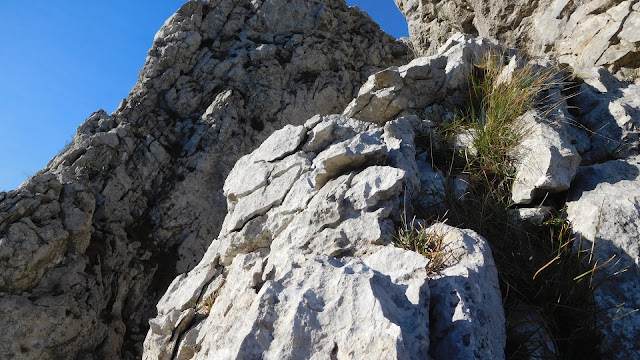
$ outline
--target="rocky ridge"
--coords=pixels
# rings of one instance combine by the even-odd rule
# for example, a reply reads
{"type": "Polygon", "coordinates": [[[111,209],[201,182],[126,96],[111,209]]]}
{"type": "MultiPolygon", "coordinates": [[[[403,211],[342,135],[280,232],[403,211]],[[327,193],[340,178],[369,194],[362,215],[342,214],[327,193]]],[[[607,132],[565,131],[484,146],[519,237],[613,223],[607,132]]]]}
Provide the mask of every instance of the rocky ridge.
{"type": "MultiPolygon", "coordinates": [[[[506,333],[495,266],[487,242],[476,233],[433,223],[427,231],[443,237],[449,257],[444,268],[434,273],[424,272],[432,261],[392,246],[394,230],[411,209],[406,200],[413,194],[447,188],[445,173],[432,169],[429,151],[416,145],[415,138],[433,130],[434,123],[453,117],[451,106],[465,88],[474,64],[488,51],[501,49],[496,42],[454,35],[436,56],[417,59],[404,66],[388,68],[371,76],[341,115],[315,116],[299,127],[288,126],[270,136],[256,151],[240,159],[228,177],[224,187],[229,209],[219,238],[213,241],[206,256],[194,270],[175,279],[158,306],[159,314],[153,321],[145,342],[145,359],[237,358],[261,356],[265,358],[455,358],[476,359],[504,357],[506,333]],[[380,326],[396,329],[392,332],[377,330],[376,344],[359,328],[375,329],[380,326]],[[380,289],[375,276],[387,277],[392,282],[380,289]],[[429,113],[430,119],[416,115],[429,113]],[[363,276],[370,281],[354,280],[363,276]]],[[[527,204],[568,189],[575,177],[582,177],[581,158],[592,150],[585,130],[554,121],[562,116],[571,118],[566,101],[552,111],[528,112],[520,119],[534,129],[521,145],[520,167],[514,188],[525,189],[526,199],[518,199],[514,189],[514,202],[524,204],[519,214],[526,214],[527,204]]],[[[608,322],[619,314],[603,314],[598,320],[602,325],[603,343],[616,345],[602,348],[603,355],[625,359],[635,352],[635,300],[624,291],[605,296],[610,287],[628,289],[636,283],[635,277],[617,279],[597,291],[596,299],[602,308],[626,301],[629,318],[610,327],[608,322]]],[[[548,335],[542,333],[534,311],[519,309],[509,325],[545,346],[539,356],[557,356],[557,349],[548,335]]],[[[628,265],[625,252],[611,248],[596,252],[599,257],[616,253],[628,265]]],[[[441,195],[418,199],[434,205],[441,195]]],[[[569,202],[568,217],[575,218],[575,207],[569,202]]],[[[593,221],[595,214],[577,213],[593,221]]],[[[581,232],[586,244],[590,238],[588,232],[581,232]]],[[[579,184],[572,184],[572,191],[582,191],[579,184]]],[[[531,354],[541,351],[540,345],[533,346],[531,354]]],[[[548,92],[552,95],[563,90],[555,88],[548,92]]]]}
{"type": "MultiPolygon", "coordinates": [[[[445,267],[430,271],[431,259],[392,245],[397,227],[413,214],[412,206],[436,206],[452,185],[464,195],[465,184],[432,167],[432,154],[418,143],[467,102],[467,79],[487,50],[503,51],[513,71],[519,67],[517,53],[487,39],[454,34],[431,56],[408,61],[407,47],[387,36],[365,15],[341,1],[188,1],[159,31],[133,92],[112,115],[97,111],[80,128],[72,143],[43,170],[14,191],[0,194],[0,325],[4,329],[0,351],[14,359],[55,358],[99,359],[104,358],[186,359],[197,358],[398,358],[475,359],[504,358],[507,334],[498,274],[488,241],[475,232],[437,223],[416,222],[441,239],[447,254],[445,267]]],[[[571,59],[582,67],[575,80],[580,90],[562,84],[544,93],[556,106],[533,109],[518,120],[533,130],[515,153],[520,154],[512,199],[521,217],[538,216],[548,194],[567,194],[566,213],[582,245],[600,265],[615,255],[616,260],[596,275],[620,272],[596,290],[603,358],[637,358],[640,329],[638,294],[637,165],[640,86],[619,81],[604,69],[571,59]]],[[[603,0],[567,6],[570,22],[627,12],[617,29],[632,25],[637,5],[628,1],[611,5],[603,0]]],[[[422,41],[415,24],[431,24],[415,14],[428,8],[397,1],[410,22],[414,43],[422,41]]],[[[623,40],[606,48],[628,52],[609,65],[613,71],[623,70],[635,54],[623,40]]],[[[475,14],[461,30],[494,29],[495,25],[475,14]]],[[[529,24],[538,12],[515,6],[514,23],[529,24]]],[[[557,355],[552,339],[534,330],[545,350],[539,356],[557,355]]],[[[518,315],[539,330],[528,309],[518,315]]],[[[572,39],[567,26],[554,44],[572,39]]],[[[472,151],[472,141],[460,144],[472,151]]]]}
{"type": "Polygon", "coordinates": [[[175,276],[196,266],[210,242],[219,233],[227,206],[222,191],[223,181],[239,157],[257,147],[272,131],[288,124],[300,123],[312,115],[341,111],[369,74],[388,66],[405,63],[406,46],[380,31],[366,14],[347,7],[343,1],[221,1],[188,1],[158,32],[136,85],[115,113],[96,112],[80,126],[71,144],[36,175],[14,191],[0,194],[0,301],[1,353],[16,359],[55,358],[139,358],[143,339],[157,302],[175,276]]]}

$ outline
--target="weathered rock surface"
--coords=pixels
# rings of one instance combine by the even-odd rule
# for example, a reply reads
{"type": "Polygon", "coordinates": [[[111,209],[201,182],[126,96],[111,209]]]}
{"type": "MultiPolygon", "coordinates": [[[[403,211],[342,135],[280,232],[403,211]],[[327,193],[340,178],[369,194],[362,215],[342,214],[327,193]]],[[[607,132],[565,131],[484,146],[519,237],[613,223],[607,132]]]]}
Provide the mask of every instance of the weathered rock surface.
{"type": "Polygon", "coordinates": [[[444,234],[443,242],[444,252],[450,256],[447,267],[433,276],[430,283],[431,295],[431,338],[432,346],[431,353],[434,359],[479,359],[490,358],[495,359],[504,358],[504,348],[506,340],[504,312],[500,310],[502,301],[496,274],[490,269],[496,269],[488,242],[472,230],[462,230],[438,223],[428,229],[438,234],[444,234]],[[478,332],[478,328],[483,330],[478,332]]]}
{"type": "Polygon", "coordinates": [[[481,60],[482,56],[489,51],[499,51],[504,49],[496,43],[483,38],[474,38],[458,33],[450,38],[445,45],[441,48],[436,56],[418,58],[406,65],[396,68],[390,68],[372,75],[360,89],[358,95],[344,111],[344,115],[359,119],[381,123],[394,119],[400,116],[424,111],[430,105],[442,103],[445,98],[449,106],[460,106],[468,100],[466,95],[461,92],[467,89],[468,78],[471,73],[473,64],[481,60]]]}
{"type": "Polygon", "coordinates": [[[311,119],[306,126],[289,126],[277,131],[258,149],[237,162],[224,187],[229,210],[219,238],[212,243],[200,264],[190,272],[175,279],[158,306],[158,312],[145,341],[145,359],[263,358],[267,359],[348,358],[421,359],[430,358],[503,358],[505,344],[504,317],[495,266],[486,241],[473,232],[460,230],[441,224],[433,226],[432,231],[445,234],[445,245],[452,254],[448,268],[429,279],[427,272],[429,260],[414,252],[393,247],[389,243],[403,207],[403,193],[418,185],[411,118],[401,118],[381,126],[337,115],[311,119]],[[252,174],[263,174],[250,183],[245,180],[252,174]],[[271,144],[284,144],[276,151],[271,151],[271,144]]]}
{"type": "MultiPolygon", "coordinates": [[[[74,140],[42,171],[14,191],[0,194],[0,353],[11,359],[114,359],[294,358],[499,359],[505,357],[505,320],[495,266],[488,243],[478,234],[437,223],[427,230],[441,237],[448,255],[444,269],[430,271],[431,260],[391,245],[400,217],[413,215],[409,198],[420,206],[440,206],[450,187],[463,202],[470,179],[463,174],[447,177],[436,169],[427,149],[417,147],[417,137],[432,136],[437,124],[451,121],[458,107],[468,105],[468,78],[485,51],[506,49],[495,41],[458,34],[443,42],[456,31],[490,36],[537,53],[552,54],[575,66],[578,91],[560,84],[542,95],[553,105],[539,107],[521,119],[531,131],[520,146],[519,171],[513,191],[514,203],[535,203],[544,193],[569,190],[568,217],[586,247],[594,242],[599,265],[615,255],[620,261],[611,271],[627,268],[596,290],[604,339],[603,356],[626,360],[640,353],[638,275],[639,163],[640,86],[619,81],[598,64],[621,73],[638,66],[638,1],[555,1],[492,3],[395,0],[409,19],[414,42],[436,56],[409,61],[408,48],[381,32],[368,16],[346,6],[342,0],[219,0],[187,2],[159,31],[133,92],[112,115],[97,111],[81,125],[74,140]]],[[[548,210],[517,208],[517,218],[542,221],[548,210]]],[[[469,131],[458,145],[473,150],[473,133],[469,131]]],[[[554,352],[545,333],[535,341],[554,352]]]]}
{"type": "Polygon", "coordinates": [[[569,64],[575,68],[587,68],[595,66],[607,66],[615,72],[622,70],[622,75],[640,67],[640,3],[636,0],[588,0],[574,1],[566,0],[516,1],[512,0],[498,1],[471,0],[450,1],[394,0],[408,21],[411,38],[420,54],[434,54],[443,43],[454,33],[458,32],[495,39],[508,46],[527,50],[531,54],[540,55],[547,54],[557,56],[561,62],[569,64]]]}
{"type": "Polygon", "coordinates": [[[585,82],[580,86],[575,96],[568,100],[573,107],[576,120],[591,131],[591,146],[584,156],[584,160],[588,163],[601,162],[614,158],[622,158],[638,153],[640,142],[640,84],[628,84],[617,79],[603,68],[593,68],[579,73],[580,78],[585,82]]]}
{"type": "Polygon", "coordinates": [[[512,189],[512,201],[516,204],[529,204],[537,197],[543,196],[548,193],[560,192],[568,189],[582,160],[575,147],[550,125],[546,123],[541,113],[533,109],[519,118],[516,125],[524,134],[522,142],[514,149],[516,161],[516,174],[512,189]]]}
{"type": "MultiPolygon", "coordinates": [[[[16,190],[0,195],[0,354],[12,359],[61,358],[139,358],[148,318],[154,316],[156,303],[175,275],[193,269],[221,228],[226,209],[222,186],[227,174],[240,156],[256,148],[269,134],[287,124],[298,124],[313,115],[340,112],[369,75],[380,69],[405,63],[406,47],[382,32],[366,14],[347,7],[343,1],[269,0],[188,1],[158,32],[136,85],[114,114],[95,112],[79,129],[72,143],[43,170],[16,190]]],[[[284,169],[283,179],[295,175],[284,169]]]]}
{"type": "Polygon", "coordinates": [[[601,265],[614,257],[608,265],[596,272],[596,281],[601,283],[595,292],[596,301],[602,311],[599,315],[599,324],[602,328],[604,357],[614,359],[640,359],[638,348],[640,336],[640,241],[640,160],[637,156],[622,160],[614,160],[604,163],[580,168],[570,191],[570,198],[567,204],[567,215],[572,224],[574,230],[582,240],[582,249],[595,248],[594,258],[601,265]]]}

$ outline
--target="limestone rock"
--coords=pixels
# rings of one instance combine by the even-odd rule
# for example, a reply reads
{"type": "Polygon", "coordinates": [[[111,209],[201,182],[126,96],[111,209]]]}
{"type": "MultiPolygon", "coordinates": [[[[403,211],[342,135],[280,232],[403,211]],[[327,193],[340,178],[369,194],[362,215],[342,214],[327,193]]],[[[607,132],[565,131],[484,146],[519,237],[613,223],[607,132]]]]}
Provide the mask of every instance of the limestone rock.
{"type": "Polygon", "coordinates": [[[570,105],[576,106],[576,119],[593,132],[591,139],[591,146],[584,156],[587,163],[601,162],[614,158],[621,158],[638,153],[638,147],[640,143],[640,85],[625,83],[615,78],[603,68],[593,68],[577,74],[585,81],[579,88],[575,98],[570,99],[570,105]]]}
{"type": "MultiPolygon", "coordinates": [[[[72,142],[39,173],[16,190],[0,194],[0,275],[0,354],[13,359],[55,358],[110,359],[139,359],[149,317],[155,316],[157,302],[175,276],[194,268],[220,230],[227,210],[223,181],[239,157],[253,150],[275,130],[288,124],[297,125],[313,115],[341,112],[368,76],[382,69],[406,63],[408,48],[384,33],[367,15],[345,5],[343,0],[314,1],[306,0],[222,0],[186,2],[158,31],[136,85],[113,114],[97,111],[80,126],[72,142]]],[[[264,162],[275,161],[277,156],[288,156],[287,147],[296,148],[306,132],[263,146],[284,151],[265,152],[264,162]]],[[[288,181],[296,178],[305,159],[297,159],[285,169],[259,168],[274,172],[260,180],[288,181]]],[[[248,182],[233,189],[239,198],[261,184],[248,182]]],[[[277,203],[284,194],[270,192],[262,207],[277,203]]],[[[237,204],[234,211],[243,222],[252,213],[242,213],[243,204],[237,204]]],[[[180,321],[187,324],[190,315],[186,315],[180,321]]]]}
{"type": "Polygon", "coordinates": [[[388,68],[372,75],[360,89],[358,95],[345,110],[343,115],[382,124],[397,117],[414,113],[441,102],[446,98],[450,105],[460,104],[468,99],[460,99],[460,92],[467,88],[467,80],[473,68],[473,64],[479,61],[487,51],[501,49],[497,43],[481,38],[473,38],[459,34],[450,38],[443,48],[434,56],[417,58],[405,66],[388,68]]]}
{"type": "Polygon", "coordinates": [[[512,217],[516,220],[523,222],[527,222],[531,223],[535,225],[540,225],[551,217],[553,208],[550,206],[541,206],[533,208],[523,208],[513,209],[509,211],[512,217]]]}
{"type": "Polygon", "coordinates": [[[473,231],[454,228],[441,223],[431,226],[430,231],[443,236],[444,251],[449,256],[447,267],[435,275],[430,282],[431,296],[431,330],[432,356],[437,359],[503,359],[506,340],[504,314],[496,269],[488,242],[473,231]]]}
{"type": "MultiPolygon", "coordinates": [[[[0,195],[0,353],[11,359],[67,358],[74,359],[235,359],[430,358],[501,359],[505,349],[505,320],[495,266],[487,241],[472,231],[435,224],[427,231],[442,235],[448,257],[444,268],[432,272],[428,258],[391,245],[400,218],[413,216],[409,198],[418,198],[418,206],[441,206],[449,182],[463,199],[471,177],[445,178],[415,139],[454,119],[455,111],[468,104],[468,79],[475,63],[489,50],[515,53],[496,41],[464,35],[458,31],[502,40],[507,46],[520,45],[534,54],[551,54],[574,66],[578,92],[560,84],[540,95],[554,105],[542,104],[520,120],[530,131],[514,154],[520,160],[512,198],[518,204],[533,202],[544,193],[569,190],[568,217],[584,244],[595,243],[600,265],[615,254],[626,270],[596,292],[605,342],[604,356],[632,359],[638,352],[638,227],[638,133],[640,86],[617,81],[606,69],[623,73],[638,66],[638,0],[508,2],[395,0],[409,20],[415,49],[435,55],[410,61],[407,46],[383,33],[366,15],[338,0],[220,0],[187,2],[159,31],[135,87],[114,113],[95,112],[79,128],[72,142],[42,170],[15,190],[0,195]]],[[[459,145],[473,151],[473,133],[466,133],[459,145]]],[[[520,217],[543,216],[534,209],[518,209],[520,217]]],[[[536,341],[553,350],[544,335],[536,341]]],[[[513,58],[508,69],[520,66],[513,58]]],[[[509,82],[509,69],[500,77],[509,82]]]]}
{"type": "MultiPolygon", "coordinates": [[[[158,305],[158,315],[153,321],[145,342],[144,359],[264,358],[268,359],[359,358],[424,359],[431,354],[438,359],[446,352],[499,358],[504,356],[504,321],[495,266],[485,241],[476,234],[439,225],[446,231],[453,256],[451,270],[444,270],[437,280],[430,280],[427,271],[429,260],[416,253],[391,246],[393,226],[401,214],[403,193],[420,184],[416,161],[412,118],[401,118],[381,126],[337,115],[312,118],[303,126],[307,138],[278,160],[264,161],[268,146],[262,146],[239,161],[231,172],[225,187],[229,208],[221,234],[210,246],[203,260],[191,271],[176,278],[158,305]],[[295,176],[257,181],[243,188],[241,181],[253,173],[286,174],[286,170],[255,171],[262,166],[285,170],[296,163],[295,176]],[[238,205],[256,193],[267,194],[270,187],[277,187],[279,196],[267,206],[258,200],[238,205]],[[441,301],[432,304],[431,299],[449,295],[453,290],[459,293],[458,303],[441,301]],[[468,340],[453,348],[461,337],[468,340]],[[465,316],[457,317],[459,309],[464,309],[465,316]]],[[[301,133],[299,128],[289,127],[273,134],[265,144],[301,133]]]]}
{"type": "Polygon", "coordinates": [[[543,196],[548,193],[560,192],[568,189],[581,162],[581,158],[574,146],[552,127],[546,124],[537,111],[529,111],[517,120],[517,127],[523,131],[523,140],[514,150],[514,156],[516,160],[516,174],[512,190],[512,201],[516,204],[529,204],[538,196],[543,196]]]}
{"type": "Polygon", "coordinates": [[[610,257],[616,256],[608,265],[596,272],[596,280],[599,285],[595,292],[596,301],[601,311],[598,318],[603,336],[603,357],[617,359],[637,359],[640,349],[637,339],[640,335],[640,283],[639,279],[640,247],[638,240],[640,236],[639,210],[638,205],[640,201],[640,160],[637,156],[622,160],[614,160],[604,163],[580,168],[570,191],[567,207],[567,217],[571,221],[573,229],[582,241],[582,249],[589,249],[593,245],[596,251],[593,256],[602,266],[610,257]]]}
{"type": "Polygon", "coordinates": [[[527,50],[529,54],[540,55],[546,54],[558,56],[561,61],[575,68],[587,68],[595,66],[607,66],[615,72],[621,69],[635,69],[640,67],[640,38],[637,30],[640,25],[640,5],[637,1],[601,0],[572,1],[566,0],[547,0],[528,2],[510,0],[489,2],[481,0],[442,1],[394,0],[407,20],[412,41],[418,53],[428,55],[435,54],[450,36],[456,32],[496,39],[507,46],[527,50]]]}

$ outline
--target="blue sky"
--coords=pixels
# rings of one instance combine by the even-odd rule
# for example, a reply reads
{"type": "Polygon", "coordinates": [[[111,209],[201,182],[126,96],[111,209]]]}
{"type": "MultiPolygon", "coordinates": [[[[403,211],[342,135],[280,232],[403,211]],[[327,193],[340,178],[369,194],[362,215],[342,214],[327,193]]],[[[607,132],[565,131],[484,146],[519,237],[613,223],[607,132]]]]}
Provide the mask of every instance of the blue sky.
{"type": "MultiPolygon", "coordinates": [[[[1,0],[0,5],[0,32],[3,36],[0,58],[0,191],[14,189],[24,180],[44,167],[64,146],[72,137],[79,125],[94,111],[103,109],[110,113],[115,110],[122,99],[127,97],[136,80],[157,29],[187,0],[105,0],[89,1],[71,0],[57,1],[45,0],[11,1],[1,0]]],[[[389,33],[395,37],[408,36],[406,23],[392,0],[347,0],[347,4],[360,6],[389,33]]]]}

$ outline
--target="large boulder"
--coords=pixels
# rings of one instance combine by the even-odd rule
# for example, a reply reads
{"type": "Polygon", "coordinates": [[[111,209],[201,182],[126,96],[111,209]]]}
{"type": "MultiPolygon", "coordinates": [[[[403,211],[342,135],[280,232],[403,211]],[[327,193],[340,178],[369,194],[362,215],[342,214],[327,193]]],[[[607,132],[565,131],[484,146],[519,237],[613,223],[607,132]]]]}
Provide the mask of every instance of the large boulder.
{"type": "Polygon", "coordinates": [[[358,95],[345,110],[343,114],[354,118],[381,123],[394,119],[400,115],[421,114],[428,106],[445,103],[449,106],[463,106],[468,100],[466,92],[469,77],[472,73],[474,63],[479,62],[485,54],[491,51],[499,52],[505,50],[498,43],[482,38],[475,38],[458,33],[448,40],[435,56],[417,58],[407,65],[385,69],[371,76],[360,89],[358,95]]]}
{"type": "Polygon", "coordinates": [[[603,162],[611,159],[627,157],[638,153],[640,142],[640,84],[631,84],[618,80],[602,67],[583,70],[577,74],[581,82],[574,95],[568,100],[577,121],[584,127],[590,130],[591,145],[582,158],[588,163],[603,162]]]}
{"type": "Polygon", "coordinates": [[[512,199],[515,204],[529,204],[536,198],[544,197],[546,194],[560,192],[568,189],[576,173],[581,161],[579,153],[569,140],[562,136],[552,125],[547,123],[545,117],[538,110],[531,110],[523,115],[517,120],[516,125],[523,133],[523,138],[513,151],[513,155],[516,160],[516,173],[512,189],[512,199]]]}
{"type": "MultiPolygon", "coordinates": [[[[438,124],[453,121],[461,106],[468,106],[468,82],[475,64],[488,49],[514,54],[494,41],[457,34],[444,41],[454,31],[486,35],[539,53],[554,54],[575,67],[579,91],[560,84],[542,95],[558,106],[540,107],[520,120],[534,131],[521,145],[514,196],[516,203],[536,202],[546,192],[570,191],[566,212],[584,246],[592,244],[599,265],[616,256],[618,273],[596,290],[606,356],[623,359],[639,354],[638,285],[638,154],[639,87],[616,80],[601,64],[621,73],[637,65],[637,1],[554,1],[498,3],[396,0],[410,22],[416,50],[438,53],[409,62],[408,47],[385,34],[366,15],[338,0],[218,0],[187,2],[159,31],[137,83],[115,113],[95,112],[80,127],[72,142],[42,170],[14,191],[0,193],[0,351],[7,358],[147,359],[236,358],[504,358],[505,345],[504,315],[495,265],[487,241],[472,231],[415,220],[447,251],[443,267],[432,268],[432,260],[392,245],[396,228],[412,216],[413,207],[442,206],[450,183],[464,205],[468,185],[465,176],[446,178],[434,160],[438,124]],[[537,36],[539,28],[554,30],[537,36]]],[[[518,216],[544,219],[545,214],[520,207],[518,216]]],[[[473,150],[473,132],[469,131],[458,145],[473,150]]],[[[606,280],[602,268],[594,278],[606,280]]],[[[544,333],[537,342],[549,344],[544,333]]],[[[526,313],[521,318],[535,323],[526,313]]]]}
{"type": "Polygon", "coordinates": [[[369,75],[385,67],[406,64],[407,47],[384,33],[366,14],[346,6],[343,0],[314,1],[306,0],[223,0],[186,2],[159,30],[132,93],[111,116],[99,110],[82,124],[70,145],[51,161],[48,166],[16,190],[0,194],[0,324],[0,354],[13,359],[57,358],[139,358],[149,318],[155,316],[157,301],[177,274],[190,270],[199,262],[212,239],[218,235],[227,210],[223,189],[224,180],[238,158],[254,149],[274,131],[288,124],[298,124],[315,114],[340,113],[369,75]]]}
{"type": "Polygon", "coordinates": [[[144,359],[235,359],[239,358],[292,359],[325,358],[446,359],[499,359],[504,357],[505,338],[504,319],[496,270],[488,243],[476,233],[437,224],[427,230],[443,238],[443,245],[451,255],[444,270],[431,274],[427,271],[430,261],[421,255],[392,246],[395,225],[401,221],[404,194],[417,184],[414,136],[410,118],[400,118],[381,126],[337,115],[313,118],[304,126],[288,126],[276,132],[254,152],[241,158],[231,172],[224,187],[229,209],[220,236],[212,242],[204,258],[192,271],[176,278],[158,305],[158,316],[153,320],[145,342],[144,359]],[[274,152],[273,144],[283,145],[274,152]]]}

